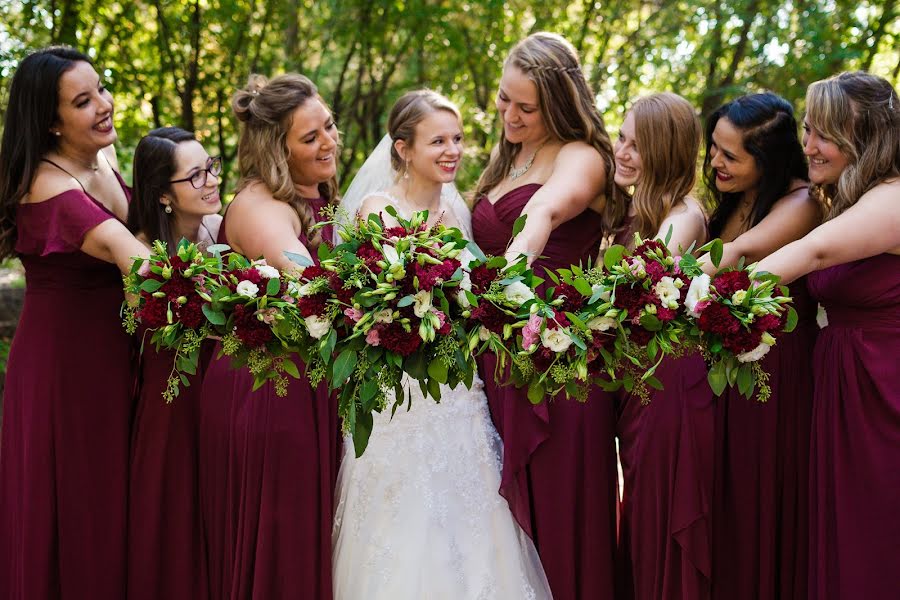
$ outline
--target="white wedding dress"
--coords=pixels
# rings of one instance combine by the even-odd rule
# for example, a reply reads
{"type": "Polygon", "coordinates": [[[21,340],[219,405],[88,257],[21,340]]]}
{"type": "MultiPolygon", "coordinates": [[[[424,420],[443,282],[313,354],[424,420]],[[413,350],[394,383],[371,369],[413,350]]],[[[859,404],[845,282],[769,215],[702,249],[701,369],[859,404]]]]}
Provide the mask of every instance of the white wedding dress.
{"type": "MultiPolygon", "coordinates": [[[[535,546],[514,520],[505,500],[499,494],[502,444],[491,420],[482,381],[476,376],[472,388],[441,386],[441,403],[423,396],[417,382],[404,377],[404,386],[412,396],[410,410],[404,402],[392,419],[389,410],[375,415],[373,431],[363,456],[356,459],[351,439],[345,439],[343,459],[337,483],[333,541],[334,599],[341,600],[542,600],[552,598],[535,546]]],[[[451,205],[466,237],[471,240],[470,217],[467,207],[458,202],[451,205]]]]}

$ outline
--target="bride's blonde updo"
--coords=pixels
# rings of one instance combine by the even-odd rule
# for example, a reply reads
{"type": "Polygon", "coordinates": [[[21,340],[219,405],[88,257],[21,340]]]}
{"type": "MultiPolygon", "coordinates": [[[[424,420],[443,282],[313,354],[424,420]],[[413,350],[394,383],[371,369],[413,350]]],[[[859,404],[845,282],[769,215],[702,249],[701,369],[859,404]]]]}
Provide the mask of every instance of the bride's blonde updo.
{"type": "MultiPolygon", "coordinates": [[[[454,103],[444,96],[430,89],[421,89],[408,92],[395,102],[389,115],[388,122],[388,133],[392,141],[403,140],[407,146],[412,147],[415,140],[415,127],[431,113],[437,111],[442,110],[452,113],[457,119],[461,121],[460,111],[454,103]]],[[[393,170],[397,173],[403,173],[406,167],[396,148],[392,144],[391,149],[391,162],[393,170]]]]}
{"type": "MultiPolygon", "coordinates": [[[[290,171],[287,135],[291,127],[291,119],[295,110],[311,99],[324,102],[318,93],[316,86],[307,77],[297,74],[285,74],[269,79],[253,73],[244,89],[237,91],[232,98],[232,108],[235,115],[242,124],[238,150],[240,177],[237,187],[238,192],[251,183],[262,182],[276,199],[290,204],[298,214],[304,231],[309,232],[315,221],[312,209],[297,193],[290,171]]],[[[338,189],[336,176],[317,185],[321,196],[334,205],[337,201],[338,189]]],[[[317,231],[310,239],[310,244],[315,247],[322,241],[317,231]]]]}

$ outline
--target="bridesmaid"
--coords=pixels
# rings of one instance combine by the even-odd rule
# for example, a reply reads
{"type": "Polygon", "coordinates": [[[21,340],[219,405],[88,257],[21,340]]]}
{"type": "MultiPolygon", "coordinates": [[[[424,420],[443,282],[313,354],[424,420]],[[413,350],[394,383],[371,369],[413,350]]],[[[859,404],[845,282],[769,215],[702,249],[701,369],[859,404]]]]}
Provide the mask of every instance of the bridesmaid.
{"type": "MultiPolygon", "coordinates": [[[[271,383],[252,393],[253,378],[247,369],[232,370],[228,357],[214,359],[205,373],[200,405],[200,495],[207,550],[211,598],[272,600],[292,598],[327,599],[332,597],[331,539],[334,489],[340,443],[336,405],[330,400],[325,383],[314,390],[307,379],[291,380],[285,397],[278,397],[271,383]]],[[[331,231],[311,231],[320,209],[336,200],[336,155],[339,137],[335,122],[312,82],[302,75],[286,74],[267,81],[257,75],[233,97],[233,111],[242,124],[238,153],[241,175],[235,199],[229,205],[218,239],[248,257],[264,257],[269,264],[283,270],[297,267],[284,256],[284,250],[313,257],[318,244],[331,237],[331,231]]]]}
{"type": "MultiPolygon", "coordinates": [[[[571,43],[555,34],[537,33],[520,42],[506,59],[496,101],[503,124],[499,144],[477,186],[473,223],[474,239],[486,253],[514,257],[526,252],[538,271],[584,263],[596,257],[603,236],[623,205],[612,180],[613,160],[611,143],[571,43]],[[513,224],[519,215],[528,215],[525,227],[509,247],[513,224]]],[[[586,403],[560,399],[533,407],[522,390],[494,385],[496,360],[486,355],[479,364],[493,419],[504,445],[501,491],[518,522],[533,539],[539,551],[555,599],[612,598],[616,530],[617,480],[614,433],[615,415],[611,395],[596,389],[586,403]]]]}
{"type": "MultiPolygon", "coordinates": [[[[620,531],[620,577],[616,598],[647,600],[702,600],[710,595],[711,563],[710,506],[713,488],[714,396],[708,384],[706,364],[699,353],[663,360],[655,374],[665,389],[653,392],[647,405],[635,394],[622,394],[617,431],[624,483],[620,531]]],[[[669,249],[677,256],[693,244],[702,244],[707,236],[706,217],[698,201],[691,196],[701,136],[700,122],[691,104],[678,95],[663,92],[637,100],[627,114],[615,145],[616,184],[635,189],[616,241],[633,247],[635,232],[643,238],[665,238],[671,228],[669,249]]]]}
{"type": "MultiPolygon", "coordinates": [[[[147,334],[144,338],[140,364],[139,395],[132,432],[129,490],[128,532],[128,599],[147,599],[193,600],[203,596],[202,557],[197,462],[197,424],[201,377],[191,376],[191,387],[183,387],[177,399],[169,405],[161,398],[176,357],[172,351],[155,352],[147,334]]],[[[176,127],[154,129],[137,144],[134,157],[134,196],[129,209],[128,226],[147,247],[155,240],[163,240],[172,253],[182,238],[206,246],[214,243],[221,221],[219,187],[222,160],[210,157],[192,133],[176,127]]]]}
{"type": "MultiPolygon", "coordinates": [[[[714,539],[714,598],[744,600],[806,597],[808,518],[809,437],[813,397],[812,350],[818,328],[815,322],[816,305],[807,292],[805,278],[791,284],[791,295],[800,318],[796,331],[781,338],[761,363],[770,376],[771,397],[766,404],[745,397],[730,387],[716,405],[716,488],[713,509],[714,539]]],[[[710,234],[725,241],[721,267],[736,265],[742,256],[750,264],[806,234],[821,222],[820,203],[808,193],[807,167],[790,103],[772,93],[745,95],[717,109],[707,120],[704,176],[716,208],[710,220],[710,234]]],[[[705,267],[711,275],[715,268],[706,256],[705,267]]]]}
{"type": "Polygon", "coordinates": [[[897,378],[897,357],[900,353],[900,125],[900,97],[886,80],[863,72],[851,72],[814,83],[807,90],[803,148],[810,161],[809,179],[831,204],[825,224],[759,262],[758,270],[778,274],[788,283],[808,273],[809,292],[826,308],[829,324],[819,333],[813,357],[815,390],[811,436],[809,597],[820,600],[881,599],[895,598],[900,587],[900,438],[900,385],[897,378]]]}
{"type": "Polygon", "coordinates": [[[149,256],[145,247],[129,233],[124,223],[130,192],[116,170],[113,100],[87,56],[69,48],[51,47],[33,53],[21,61],[12,82],[0,153],[0,259],[19,255],[26,270],[27,286],[24,307],[9,356],[0,447],[0,599],[19,600],[66,598],[120,599],[125,595],[128,450],[134,380],[130,339],[121,326],[119,312],[123,299],[121,273],[130,269],[132,257],[149,256]]]}

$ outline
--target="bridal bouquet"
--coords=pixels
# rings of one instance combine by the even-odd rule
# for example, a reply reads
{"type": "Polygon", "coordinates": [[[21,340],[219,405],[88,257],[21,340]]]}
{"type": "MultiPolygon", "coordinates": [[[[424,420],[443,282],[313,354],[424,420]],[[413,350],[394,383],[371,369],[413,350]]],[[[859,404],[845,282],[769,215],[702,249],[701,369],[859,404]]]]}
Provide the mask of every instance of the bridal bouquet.
{"type": "Polygon", "coordinates": [[[339,393],[339,412],[348,431],[352,434],[357,455],[362,455],[372,428],[374,410],[379,412],[391,404],[394,411],[404,402],[403,373],[417,381],[424,395],[440,400],[442,383],[454,388],[461,382],[470,387],[474,374],[474,364],[468,349],[465,332],[458,322],[460,307],[454,300],[463,279],[463,273],[458,256],[468,244],[459,230],[439,224],[427,228],[427,211],[415,213],[409,220],[401,218],[391,206],[384,209],[401,225],[387,228],[379,215],[372,214],[348,227],[335,220],[342,242],[333,248],[319,248],[320,268],[308,267],[303,274],[308,278],[315,268],[313,281],[326,282],[300,291],[301,303],[311,303],[309,292],[326,293],[326,286],[334,297],[315,300],[315,306],[333,306],[327,314],[305,312],[316,319],[314,325],[322,325],[321,334],[335,357],[321,373],[339,393]]]}
{"type": "Polygon", "coordinates": [[[190,386],[189,376],[197,373],[201,342],[215,331],[215,326],[221,319],[212,309],[210,293],[222,271],[222,262],[220,256],[206,256],[195,244],[182,240],[178,245],[174,254],[170,256],[165,243],[158,240],[153,244],[149,260],[137,259],[124,279],[124,289],[127,296],[135,299],[132,303],[126,302],[123,308],[124,326],[133,335],[141,324],[151,335],[150,340],[158,350],[165,349],[175,351],[173,365],[163,397],[169,403],[180,394],[180,385],[190,386]]]}
{"type": "MultiPolygon", "coordinates": [[[[686,299],[688,313],[694,322],[689,334],[701,343],[707,358],[711,363],[708,380],[715,394],[720,395],[726,387],[736,385],[741,394],[750,399],[758,385],[757,399],[764,403],[772,392],[767,384],[768,376],[759,362],[768,352],[780,334],[792,331],[797,323],[797,312],[788,305],[791,301],[787,287],[777,286],[778,278],[770,274],[755,274],[741,263],[736,269],[720,271],[712,278],[704,274],[697,275],[692,281],[686,299]]],[[[721,240],[715,240],[709,244],[713,264],[718,266],[721,255],[721,240]]]]}

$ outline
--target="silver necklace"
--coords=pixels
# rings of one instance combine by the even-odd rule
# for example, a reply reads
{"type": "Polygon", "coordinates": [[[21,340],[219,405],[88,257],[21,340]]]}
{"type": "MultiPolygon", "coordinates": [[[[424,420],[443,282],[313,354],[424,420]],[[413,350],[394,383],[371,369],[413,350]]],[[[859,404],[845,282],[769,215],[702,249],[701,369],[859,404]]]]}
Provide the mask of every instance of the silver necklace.
{"type": "Polygon", "coordinates": [[[516,168],[511,163],[508,176],[511,181],[514,181],[524,175],[532,166],[537,154],[546,144],[548,140],[545,140],[533,153],[523,166],[516,168]]]}

